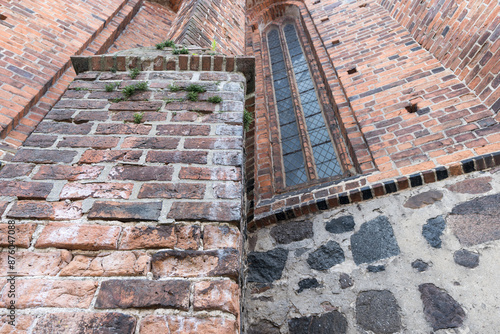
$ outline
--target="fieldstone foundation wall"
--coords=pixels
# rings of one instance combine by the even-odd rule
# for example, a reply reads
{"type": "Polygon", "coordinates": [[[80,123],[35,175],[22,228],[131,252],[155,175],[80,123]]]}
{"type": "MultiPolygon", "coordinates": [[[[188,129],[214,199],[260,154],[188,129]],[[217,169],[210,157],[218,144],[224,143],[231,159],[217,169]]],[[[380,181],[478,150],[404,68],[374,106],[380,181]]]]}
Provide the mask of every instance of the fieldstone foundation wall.
{"type": "Polygon", "coordinates": [[[1,254],[0,333],[213,333],[239,333],[239,288],[241,241],[239,225],[242,205],[243,116],[246,81],[244,74],[234,71],[240,62],[230,71],[178,71],[180,58],[159,52],[154,58],[140,57],[121,57],[119,70],[81,72],[63,97],[40,124],[9,163],[0,170],[0,206],[2,217],[0,240],[1,254]],[[154,59],[175,63],[174,71],[153,70],[154,59]],[[8,308],[13,299],[16,309],[16,326],[9,325],[8,308]],[[11,284],[5,280],[14,271],[16,297],[9,296],[11,284]],[[15,244],[14,264],[10,268],[7,247],[15,244]],[[14,243],[8,240],[8,221],[15,226],[14,243]],[[128,70],[133,67],[142,69],[134,79],[128,70]],[[197,87],[196,98],[188,99],[189,89],[197,87]],[[219,96],[222,101],[208,102],[209,97],[219,96]]]}
{"type": "Polygon", "coordinates": [[[499,205],[500,201],[500,170],[499,167],[482,172],[476,172],[368,201],[283,222],[251,232],[246,244],[248,265],[244,292],[245,318],[245,334],[265,333],[269,334],[378,333],[497,333],[500,322],[498,315],[498,301],[500,297],[496,278],[500,273],[498,262],[500,251],[499,205]]]}

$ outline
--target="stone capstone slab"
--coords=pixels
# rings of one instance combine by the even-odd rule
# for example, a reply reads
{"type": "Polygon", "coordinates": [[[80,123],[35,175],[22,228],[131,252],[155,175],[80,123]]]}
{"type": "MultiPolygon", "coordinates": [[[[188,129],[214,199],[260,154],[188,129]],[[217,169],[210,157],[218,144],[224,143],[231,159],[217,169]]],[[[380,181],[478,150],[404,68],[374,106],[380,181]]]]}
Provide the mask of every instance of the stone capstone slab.
{"type": "Polygon", "coordinates": [[[113,312],[103,313],[66,312],[68,313],[59,313],[43,315],[38,321],[33,331],[33,334],[60,333],[97,334],[131,334],[135,332],[136,320],[134,316],[113,312]]]}
{"type": "Polygon", "coordinates": [[[401,318],[399,312],[400,308],[393,294],[387,290],[372,290],[359,293],[356,300],[356,321],[363,329],[378,334],[385,334],[397,332],[401,330],[401,318]]]}
{"type": "Polygon", "coordinates": [[[314,316],[290,319],[288,322],[289,332],[291,334],[343,334],[347,332],[348,323],[344,315],[337,311],[333,311],[319,316],[314,316]]]}
{"type": "Polygon", "coordinates": [[[414,209],[422,208],[423,207],[434,203],[442,199],[443,195],[443,193],[439,191],[435,190],[431,190],[411,197],[405,202],[404,207],[414,209]]]}
{"type": "Polygon", "coordinates": [[[393,232],[392,227],[386,216],[380,216],[372,220],[363,224],[358,232],[354,233],[351,237],[351,247],[354,260],[357,265],[364,263],[370,263],[385,258],[398,255],[400,250],[393,232]]]}
{"type": "Polygon", "coordinates": [[[427,321],[432,326],[433,330],[452,328],[456,328],[461,327],[465,318],[465,313],[459,303],[451,297],[448,293],[431,283],[427,283],[419,286],[419,290],[421,294],[421,299],[423,303],[424,314],[427,321]]]}
{"type": "Polygon", "coordinates": [[[337,242],[333,241],[329,241],[327,244],[323,245],[309,255],[307,262],[312,269],[319,270],[325,270],[330,268],[345,261],[344,253],[341,247],[337,242]]]}
{"type": "Polygon", "coordinates": [[[280,279],[288,257],[288,251],[282,248],[276,248],[266,252],[251,252],[248,256],[248,271],[247,280],[248,282],[269,283],[274,281],[280,279]]]}
{"type": "Polygon", "coordinates": [[[451,229],[462,245],[467,247],[491,241],[500,239],[500,194],[493,195],[482,197],[469,201],[465,202],[454,207],[446,220],[451,229]]]}
{"type": "Polygon", "coordinates": [[[343,216],[338,218],[337,218],[330,221],[326,223],[326,230],[331,233],[338,234],[353,231],[355,226],[355,224],[353,216],[343,216]]]}
{"type": "Polygon", "coordinates": [[[278,225],[273,227],[270,232],[271,236],[275,239],[277,243],[282,244],[289,244],[289,243],[306,239],[313,237],[313,226],[312,222],[305,222],[292,222],[278,225]]]}
{"type": "Polygon", "coordinates": [[[479,254],[469,251],[465,249],[457,250],[454,254],[454,260],[456,264],[469,268],[474,268],[478,266],[479,264],[479,254]]]}
{"type": "Polygon", "coordinates": [[[442,216],[439,216],[434,218],[428,219],[426,224],[422,227],[422,234],[427,241],[432,247],[437,248],[441,248],[442,243],[441,236],[446,226],[446,222],[442,216]]]}

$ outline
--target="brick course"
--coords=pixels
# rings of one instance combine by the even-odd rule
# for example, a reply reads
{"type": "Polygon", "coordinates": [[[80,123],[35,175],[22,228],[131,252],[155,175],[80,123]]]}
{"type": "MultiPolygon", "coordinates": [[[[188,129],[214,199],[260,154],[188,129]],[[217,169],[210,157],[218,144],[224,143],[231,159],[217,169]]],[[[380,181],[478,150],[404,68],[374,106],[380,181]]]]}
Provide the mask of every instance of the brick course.
{"type": "MultiPolygon", "coordinates": [[[[80,74],[47,117],[35,129],[27,141],[0,172],[0,193],[5,199],[0,206],[6,217],[16,222],[18,273],[24,278],[16,285],[23,297],[17,300],[19,309],[41,307],[35,318],[38,330],[57,331],[61,328],[92,328],[91,321],[108,323],[121,333],[132,333],[135,329],[146,332],[157,322],[160,327],[163,320],[154,315],[157,309],[171,308],[181,313],[179,318],[170,318],[173,327],[180,318],[211,331],[219,326],[228,333],[236,333],[239,314],[239,277],[241,244],[239,228],[234,227],[241,219],[242,110],[246,78],[236,72],[217,76],[199,73],[143,71],[140,76],[151,87],[145,92],[136,94],[126,101],[112,103],[113,95],[103,95],[107,82],[122,82],[122,87],[131,83],[128,72],[89,71],[80,74]],[[182,78],[182,85],[201,84],[209,90],[199,96],[200,102],[183,102],[173,111],[165,100],[179,95],[167,89],[175,80],[182,78]],[[202,168],[211,173],[194,181],[181,170],[202,168]],[[224,111],[218,112],[223,105],[206,102],[209,97],[218,95],[224,98],[224,111]],[[192,112],[188,120],[174,117],[205,105],[202,112],[192,112]],[[139,125],[134,123],[134,113],[146,111],[139,125]],[[221,312],[208,321],[204,315],[213,311],[221,312]],[[98,308],[106,313],[86,313],[98,308]],[[135,313],[137,309],[144,309],[140,316],[135,313]],[[52,307],[61,308],[54,311],[45,311],[52,307]],[[210,277],[209,281],[199,281],[203,277],[210,277]],[[123,313],[113,313],[118,307],[123,313]],[[209,209],[217,204],[218,210],[209,209]]],[[[0,231],[8,231],[7,224],[0,224],[0,231]]],[[[0,246],[8,246],[8,240],[0,239],[0,246]]],[[[8,296],[2,296],[0,303],[8,303],[8,296]]],[[[7,260],[5,253],[0,262],[5,264],[7,260]]]]}

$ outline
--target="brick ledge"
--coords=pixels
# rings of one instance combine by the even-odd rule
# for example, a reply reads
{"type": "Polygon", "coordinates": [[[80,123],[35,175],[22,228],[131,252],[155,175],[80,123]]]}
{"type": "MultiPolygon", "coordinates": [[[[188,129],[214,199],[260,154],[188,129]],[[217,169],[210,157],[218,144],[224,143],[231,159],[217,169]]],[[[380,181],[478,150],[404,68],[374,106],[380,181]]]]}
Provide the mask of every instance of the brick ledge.
{"type": "MultiPolygon", "coordinates": [[[[330,188],[326,187],[320,188],[314,194],[308,193],[301,194],[306,195],[315,196],[314,200],[312,200],[294,205],[285,206],[277,210],[269,210],[256,216],[249,216],[247,219],[247,227],[250,232],[262,227],[277,223],[282,221],[299,217],[312,213],[333,209],[343,205],[355,203],[372,199],[411,188],[415,188],[427,184],[443,180],[453,176],[457,176],[498,166],[500,166],[500,151],[483,155],[461,161],[448,166],[441,166],[428,170],[409,175],[383,181],[352,189],[351,190],[325,196],[321,193],[329,193],[335,186],[330,188]]],[[[258,204],[254,210],[262,209],[266,206],[270,206],[278,200],[275,196],[273,200],[267,201],[265,206],[258,204]]],[[[367,174],[360,177],[355,179],[358,181],[366,180],[367,174]]]]}

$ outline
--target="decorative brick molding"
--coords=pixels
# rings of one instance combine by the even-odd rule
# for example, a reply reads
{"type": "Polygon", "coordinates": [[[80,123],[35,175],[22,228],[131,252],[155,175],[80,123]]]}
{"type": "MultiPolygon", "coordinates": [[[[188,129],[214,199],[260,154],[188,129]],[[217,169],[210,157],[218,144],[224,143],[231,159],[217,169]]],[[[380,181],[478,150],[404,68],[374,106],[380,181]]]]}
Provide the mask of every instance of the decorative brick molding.
{"type": "Polygon", "coordinates": [[[286,194],[282,196],[275,196],[271,201],[262,201],[260,206],[255,209],[255,216],[247,221],[249,230],[254,231],[258,228],[291,219],[353,203],[364,201],[391,194],[410,188],[418,187],[443,180],[447,178],[500,166],[500,151],[494,153],[463,160],[457,163],[438,167],[413,174],[392,179],[383,180],[376,183],[369,183],[366,176],[359,176],[331,184],[313,187],[304,190],[286,194]]]}

